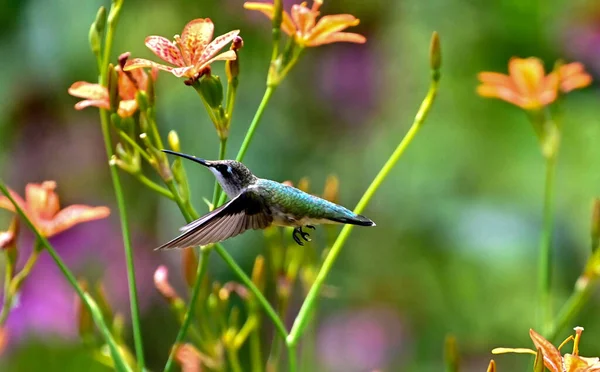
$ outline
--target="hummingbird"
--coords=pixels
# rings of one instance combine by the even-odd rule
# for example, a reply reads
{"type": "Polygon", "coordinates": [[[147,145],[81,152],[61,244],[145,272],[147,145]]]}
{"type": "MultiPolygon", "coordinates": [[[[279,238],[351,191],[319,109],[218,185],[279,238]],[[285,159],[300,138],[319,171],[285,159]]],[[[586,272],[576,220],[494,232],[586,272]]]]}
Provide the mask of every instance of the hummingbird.
{"type": "Polygon", "coordinates": [[[297,244],[304,245],[303,241],[310,241],[310,235],[302,229],[306,227],[314,230],[316,224],[350,224],[362,226],[376,226],[373,221],[336,204],[304,192],[296,188],[271,180],[256,177],[243,163],[233,160],[223,160],[211,161],[169,150],[162,150],[163,152],[181,157],[198,163],[208,168],[214,175],[230,201],[179,229],[182,234],[157,248],[157,250],[189,247],[216,243],[238,235],[250,229],[264,229],[272,225],[294,227],[292,237],[297,244]]]}

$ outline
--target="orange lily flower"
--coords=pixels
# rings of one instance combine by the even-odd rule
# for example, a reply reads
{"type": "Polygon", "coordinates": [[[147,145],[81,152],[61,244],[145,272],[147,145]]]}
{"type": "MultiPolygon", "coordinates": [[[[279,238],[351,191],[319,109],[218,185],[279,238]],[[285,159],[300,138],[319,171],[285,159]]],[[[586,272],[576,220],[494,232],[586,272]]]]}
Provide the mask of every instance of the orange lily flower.
{"type": "MultiPolygon", "coordinates": [[[[118,115],[123,118],[132,116],[138,110],[138,104],[136,98],[137,91],[143,91],[147,90],[148,82],[148,74],[142,69],[137,70],[130,72],[124,73],[118,65],[115,68],[118,74],[118,91],[120,99],[117,111],[118,115]]],[[[108,89],[102,85],[83,81],[79,81],[72,84],[68,91],[70,95],[80,98],[84,98],[84,100],[79,102],[75,105],[75,109],[80,110],[92,106],[109,110],[110,108],[110,101],[108,89]]]]}
{"type": "MultiPolygon", "coordinates": [[[[92,207],[85,205],[72,205],[60,210],[58,195],[54,191],[57,183],[53,181],[46,181],[40,184],[32,183],[27,184],[25,191],[25,200],[12,190],[9,189],[12,197],[26,214],[43,236],[49,238],[74,226],[80,223],[99,219],[107,217],[110,213],[109,207],[92,207]]],[[[0,200],[0,208],[8,210],[12,212],[16,212],[15,207],[7,197],[1,195],[0,200]]]]}
{"type": "Polygon", "coordinates": [[[186,24],[180,36],[176,35],[173,42],[161,36],[148,36],[145,40],[145,45],[161,59],[175,66],[175,67],[160,64],[146,59],[136,58],[128,62],[124,69],[128,71],[145,67],[154,67],[171,73],[177,77],[186,77],[192,79],[198,79],[213,62],[221,60],[236,60],[236,51],[230,50],[217,55],[222,48],[236,38],[240,31],[234,30],[218,37],[213,40],[214,24],[209,18],[193,20],[186,24]]]}
{"type": "MultiPolygon", "coordinates": [[[[363,35],[341,31],[349,27],[358,25],[360,21],[352,15],[348,14],[340,14],[323,16],[317,23],[317,18],[320,14],[319,9],[324,0],[314,0],[311,8],[307,8],[307,2],[303,2],[292,6],[291,15],[284,11],[282,17],[281,29],[288,35],[294,38],[294,41],[299,45],[307,47],[312,47],[337,42],[365,43],[366,39],[363,35]]],[[[264,14],[271,19],[273,19],[274,13],[274,4],[255,2],[245,2],[244,7],[250,10],[256,10],[264,14]]]]}
{"type": "MultiPolygon", "coordinates": [[[[545,367],[552,372],[600,372],[600,358],[588,358],[579,356],[579,343],[581,335],[583,331],[583,327],[575,327],[576,336],[570,336],[557,348],[551,343],[532,329],[530,329],[530,336],[536,348],[541,350],[543,357],[545,367]],[[562,356],[560,352],[561,347],[571,340],[574,340],[573,351],[571,354],[567,353],[562,356]]],[[[536,351],[525,348],[497,348],[492,350],[492,354],[513,353],[524,353],[536,355],[536,351]]]]}
{"type": "Polygon", "coordinates": [[[480,72],[478,77],[482,84],[477,87],[478,94],[484,97],[501,99],[527,110],[539,109],[555,101],[557,97],[559,89],[565,93],[575,89],[583,88],[591,83],[591,77],[584,71],[584,67],[579,63],[572,63],[561,66],[558,73],[552,72],[546,76],[543,64],[538,58],[531,57],[524,59],[513,57],[509,62],[509,75],[492,72],[480,72]]]}

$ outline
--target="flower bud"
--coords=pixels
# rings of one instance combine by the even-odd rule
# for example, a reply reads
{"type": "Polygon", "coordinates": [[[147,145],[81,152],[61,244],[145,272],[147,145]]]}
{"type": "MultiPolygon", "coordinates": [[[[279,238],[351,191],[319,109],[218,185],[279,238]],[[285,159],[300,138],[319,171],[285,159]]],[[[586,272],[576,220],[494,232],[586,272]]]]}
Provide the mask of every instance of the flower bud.
{"type": "Polygon", "coordinates": [[[146,112],[148,109],[150,105],[148,94],[144,91],[137,90],[135,97],[139,107],[140,112],[146,112]]]}
{"type": "MultiPolygon", "coordinates": [[[[91,313],[90,313],[88,308],[83,303],[83,302],[79,296],[75,296],[75,310],[77,318],[78,329],[79,335],[84,341],[92,335],[94,331],[94,325],[91,313]]],[[[81,278],[78,282],[83,292],[87,293],[88,289],[88,282],[81,278]]]]}
{"type": "Polygon", "coordinates": [[[199,86],[200,92],[203,97],[211,108],[216,109],[222,104],[223,96],[223,88],[219,77],[211,74],[212,75],[205,75],[199,82],[199,86]]]}
{"type": "Polygon", "coordinates": [[[18,255],[17,247],[16,243],[20,228],[19,218],[14,217],[7,231],[0,232],[0,249],[4,251],[6,255],[8,265],[10,265],[12,269],[14,269],[17,261],[18,255]]]}
{"type": "Polygon", "coordinates": [[[596,198],[594,201],[592,214],[591,225],[591,235],[592,251],[596,250],[600,244],[600,199],[596,198]]]}
{"type": "Polygon", "coordinates": [[[154,274],[154,282],[155,286],[160,294],[171,304],[175,303],[180,297],[175,290],[171,285],[168,280],[168,270],[166,266],[162,265],[157,268],[154,274]]]}
{"type": "Polygon", "coordinates": [[[176,131],[175,130],[171,130],[168,134],[168,141],[169,145],[173,151],[180,152],[181,152],[180,143],[178,135],[176,131]]]}
{"type": "Polygon", "coordinates": [[[95,20],[92,24],[89,31],[89,41],[92,52],[97,56],[99,56],[101,52],[101,38],[103,34],[106,24],[106,10],[102,5],[98,10],[95,20]]]}
{"type": "Polygon", "coordinates": [[[184,278],[189,287],[193,287],[196,279],[197,273],[198,261],[195,254],[193,248],[187,248],[182,250],[182,266],[184,278]]]}
{"type": "Polygon", "coordinates": [[[459,372],[460,358],[456,338],[452,335],[448,335],[445,340],[445,353],[446,371],[453,372],[459,372]]]}
{"type": "Polygon", "coordinates": [[[255,260],[253,268],[251,277],[252,281],[261,292],[265,291],[264,290],[266,277],[265,272],[265,261],[263,255],[258,255],[255,260]]]}
{"type": "Polygon", "coordinates": [[[441,64],[441,51],[439,35],[436,31],[434,31],[431,38],[430,45],[430,55],[429,57],[431,70],[436,71],[440,70],[441,64]]]}
{"type": "Polygon", "coordinates": [[[97,300],[97,304],[101,311],[104,317],[104,319],[108,321],[113,319],[113,311],[111,306],[107,298],[106,292],[104,287],[102,283],[98,282],[95,287],[95,289],[97,300]]]}
{"type": "Polygon", "coordinates": [[[331,175],[327,177],[323,193],[323,197],[324,199],[332,202],[337,203],[338,199],[339,191],[339,180],[335,175],[331,175]]]}
{"type": "Polygon", "coordinates": [[[538,348],[537,351],[536,357],[534,363],[534,367],[533,371],[536,372],[543,372],[545,371],[544,360],[544,356],[541,348],[538,348]]]}
{"type": "Polygon", "coordinates": [[[491,360],[488,366],[487,371],[488,372],[496,372],[496,365],[494,360],[491,360]]]}
{"type": "Polygon", "coordinates": [[[309,191],[310,185],[310,181],[308,177],[303,177],[298,181],[297,188],[302,191],[307,192],[309,191]]]}

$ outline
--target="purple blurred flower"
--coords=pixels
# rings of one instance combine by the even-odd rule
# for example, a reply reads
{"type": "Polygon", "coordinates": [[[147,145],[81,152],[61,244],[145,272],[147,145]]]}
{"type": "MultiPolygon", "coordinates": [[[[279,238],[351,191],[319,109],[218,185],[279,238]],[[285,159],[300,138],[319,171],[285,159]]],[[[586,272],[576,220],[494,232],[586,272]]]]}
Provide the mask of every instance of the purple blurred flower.
{"type": "Polygon", "coordinates": [[[324,320],[318,332],[318,358],[327,371],[342,371],[346,372],[359,371],[369,371],[375,369],[381,369],[387,366],[404,351],[406,336],[403,324],[396,313],[388,308],[367,308],[334,315],[324,320]]]}
{"type": "Polygon", "coordinates": [[[317,80],[320,86],[317,90],[321,100],[333,110],[333,115],[350,124],[357,125],[362,123],[369,117],[376,107],[378,86],[377,76],[379,63],[377,54],[367,44],[360,46],[339,44],[326,49],[319,58],[318,71],[319,76],[317,80]]]}
{"type": "Polygon", "coordinates": [[[569,54],[575,59],[580,61],[595,75],[600,75],[600,6],[591,2],[587,9],[585,8],[580,11],[577,16],[573,17],[571,21],[567,23],[565,30],[564,41],[564,46],[569,54]]]}

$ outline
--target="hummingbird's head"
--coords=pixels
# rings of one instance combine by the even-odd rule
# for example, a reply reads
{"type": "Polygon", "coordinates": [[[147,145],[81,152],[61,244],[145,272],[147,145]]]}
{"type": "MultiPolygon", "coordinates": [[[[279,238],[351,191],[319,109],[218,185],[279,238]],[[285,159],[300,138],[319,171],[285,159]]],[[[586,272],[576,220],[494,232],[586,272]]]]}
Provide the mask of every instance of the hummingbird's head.
{"type": "Polygon", "coordinates": [[[180,153],[168,150],[161,150],[164,152],[185,158],[206,166],[215,176],[226,194],[231,198],[235,197],[244,189],[252,184],[257,179],[246,166],[240,162],[233,160],[223,160],[211,161],[180,153]]]}

